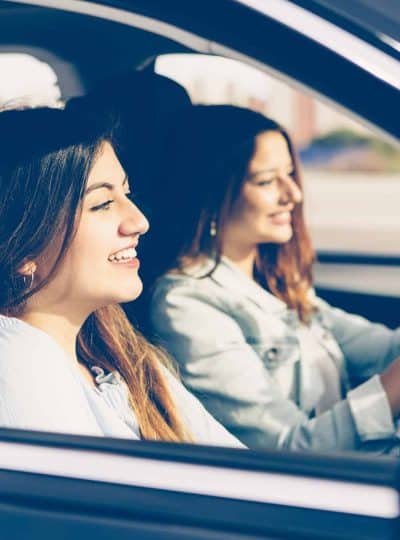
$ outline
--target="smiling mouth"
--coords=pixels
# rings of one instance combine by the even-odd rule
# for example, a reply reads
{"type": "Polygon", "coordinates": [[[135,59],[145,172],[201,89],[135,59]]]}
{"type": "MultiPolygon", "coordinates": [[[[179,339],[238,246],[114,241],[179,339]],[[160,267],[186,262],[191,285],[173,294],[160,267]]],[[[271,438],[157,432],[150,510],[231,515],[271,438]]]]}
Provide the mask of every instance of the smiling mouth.
{"type": "Polygon", "coordinates": [[[272,214],[269,215],[269,219],[274,223],[278,224],[279,225],[287,224],[291,222],[292,216],[290,211],[281,211],[283,212],[279,212],[272,214]]]}
{"type": "Polygon", "coordinates": [[[137,256],[137,252],[135,248],[133,247],[129,248],[123,249],[109,256],[108,259],[110,262],[117,263],[126,263],[135,260],[137,256]]]}

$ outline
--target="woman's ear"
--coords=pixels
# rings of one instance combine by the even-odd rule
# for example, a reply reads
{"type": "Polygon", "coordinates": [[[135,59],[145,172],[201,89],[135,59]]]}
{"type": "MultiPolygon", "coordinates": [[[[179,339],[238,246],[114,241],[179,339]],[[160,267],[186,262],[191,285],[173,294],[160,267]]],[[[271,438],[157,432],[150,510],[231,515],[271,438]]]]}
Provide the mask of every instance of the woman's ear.
{"type": "Polygon", "coordinates": [[[18,273],[22,275],[23,276],[29,276],[33,275],[36,271],[37,270],[37,266],[35,262],[33,261],[28,261],[25,263],[19,268],[18,273]]]}

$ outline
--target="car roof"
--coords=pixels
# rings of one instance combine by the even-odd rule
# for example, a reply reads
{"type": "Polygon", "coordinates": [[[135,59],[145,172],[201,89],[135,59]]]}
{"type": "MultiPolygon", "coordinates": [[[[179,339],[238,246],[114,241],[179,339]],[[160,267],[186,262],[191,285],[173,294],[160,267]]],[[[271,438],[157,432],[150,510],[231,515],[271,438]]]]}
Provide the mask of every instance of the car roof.
{"type": "Polygon", "coordinates": [[[400,62],[386,52],[357,37],[288,0],[204,0],[200,2],[141,0],[93,0],[89,1],[53,0],[19,0],[5,3],[10,6],[11,24],[2,13],[0,33],[0,47],[11,35],[15,44],[16,31],[15,12],[20,12],[24,20],[18,29],[20,42],[47,40],[45,45],[71,61],[88,81],[88,86],[129,67],[139,67],[160,54],[190,50],[235,58],[276,75],[297,87],[349,111],[354,117],[379,128],[395,140],[399,137],[399,126],[393,111],[398,108],[398,91],[400,83],[400,62]],[[305,16],[302,28],[296,16],[299,11],[305,16]],[[24,10],[11,10],[15,5],[24,5],[24,10]],[[379,106],[371,106],[371,95],[379,106]],[[75,40],[69,39],[72,31],[75,40]]]}
{"type": "Polygon", "coordinates": [[[374,35],[383,41],[393,40],[400,41],[400,12],[398,0],[363,0],[290,0],[293,2],[322,15],[339,24],[346,25],[346,21],[355,28],[357,26],[374,35]]]}

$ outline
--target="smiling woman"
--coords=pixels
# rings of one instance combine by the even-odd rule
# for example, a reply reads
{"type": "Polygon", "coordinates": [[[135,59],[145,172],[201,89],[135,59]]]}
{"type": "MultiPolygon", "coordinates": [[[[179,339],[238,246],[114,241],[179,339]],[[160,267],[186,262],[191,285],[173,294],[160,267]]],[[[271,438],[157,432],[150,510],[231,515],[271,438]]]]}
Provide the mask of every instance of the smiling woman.
{"type": "MultiPolygon", "coordinates": [[[[111,205],[127,198],[131,195],[128,178],[125,174],[111,146],[107,142],[103,151],[102,165],[105,161],[105,153],[109,154],[109,160],[114,161],[114,166],[122,172],[121,176],[124,179],[120,183],[120,189],[116,186],[107,182],[92,183],[89,176],[88,182],[88,186],[85,191],[85,198],[89,200],[88,204],[92,212],[103,211],[107,211],[111,209],[111,205]],[[114,198],[106,198],[105,202],[95,203],[96,200],[87,196],[97,190],[105,190],[114,198]]],[[[121,248],[112,253],[108,257],[108,261],[117,264],[122,264],[127,267],[138,269],[140,265],[140,261],[137,257],[137,252],[136,248],[139,241],[139,235],[145,233],[148,229],[148,223],[144,215],[140,212],[139,220],[143,223],[139,223],[140,231],[139,231],[128,236],[132,236],[131,244],[121,248]]],[[[96,165],[90,176],[96,177],[96,165]]],[[[97,195],[99,201],[107,195],[97,195]]],[[[141,287],[141,282],[139,278],[140,285],[141,287]]]]}
{"type": "Polygon", "coordinates": [[[156,255],[148,271],[150,281],[156,278],[150,301],[150,321],[154,335],[179,362],[183,379],[211,413],[249,447],[327,450],[359,450],[389,452],[398,445],[394,420],[400,409],[400,358],[400,329],[394,331],[331,307],[314,294],[312,276],[313,251],[304,219],[301,175],[295,150],[287,131],[272,120],[250,110],[229,106],[196,106],[185,112],[171,130],[163,171],[169,171],[159,183],[153,210],[152,242],[148,250],[156,255]]]}
{"type": "Polygon", "coordinates": [[[87,306],[82,316],[83,322],[87,316],[87,309],[93,311],[107,304],[129,301],[136,298],[142,290],[142,284],[138,274],[139,262],[133,249],[137,246],[140,236],[148,231],[148,223],[145,217],[129,198],[130,194],[128,180],[122,167],[110,143],[105,141],[98,151],[98,156],[91,169],[84,195],[79,224],[72,244],[63,261],[63,268],[53,280],[52,289],[63,297],[68,290],[68,298],[74,305],[87,306]]]}
{"type": "Polygon", "coordinates": [[[140,236],[148,230],[148,221],[130,198],[128,180],[113,148],[111,131],[87,118],[83,122],[81,110],[79,120],[74,112],[51,109],[20,110],[0,113],[0,138],[4,142],[0,164],[0,186],[3,197],[0,206],[0,276],[0,426],[119,437],[179,441],[195,441],[240,446],[238,442],[218,424],[184,388],[166,366],[168,360],[131,327],[118,303],[136,299],[142,290],[136,249],[140,236]]]}

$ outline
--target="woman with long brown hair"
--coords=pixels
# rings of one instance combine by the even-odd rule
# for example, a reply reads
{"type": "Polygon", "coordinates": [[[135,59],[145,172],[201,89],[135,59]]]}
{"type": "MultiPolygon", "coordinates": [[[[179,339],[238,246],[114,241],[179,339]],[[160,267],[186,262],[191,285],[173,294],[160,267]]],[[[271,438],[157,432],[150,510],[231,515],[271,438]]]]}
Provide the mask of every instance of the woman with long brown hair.
{"type": "Polygon", "coordinates": [[[112,132],[79,112],[44,109],[0,112],[0,280],[0,425],[4,427],[170,441],[194,441],[215,444],[240,445],[235,439],[207,413],[197,400],[186,391],[167,365],[167,358],[131,327],[119,303],[133,300],[141,293],[142,285],[139,275],[138,243],[148,228],[148,221],[132,200],[128,179],[114,151],[112,132]]]}
{"type": "Polygon", "coordinates": [[[303,191],[298,161],[289,134],[274,121],[249,110],[228,106],[196,106],[184,113],[170,134],[162,178],[154,192],[154,217],[149,247],[153,258],[146,273],[154,284],[150,302],[150,321],[154,335],[178,361],[183,380],[215,417],[248,446],[257,447],[328,450],[365,449],[375,447],[382,438],[386,449],[396,442],[394,418],[399,412],[399,362],[391,363],[400,353],[400,333],[331,307],[313,293],[312,268],[314,255],[303,215],[303,191]]]}

